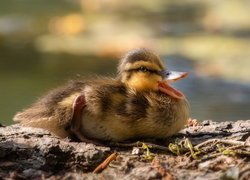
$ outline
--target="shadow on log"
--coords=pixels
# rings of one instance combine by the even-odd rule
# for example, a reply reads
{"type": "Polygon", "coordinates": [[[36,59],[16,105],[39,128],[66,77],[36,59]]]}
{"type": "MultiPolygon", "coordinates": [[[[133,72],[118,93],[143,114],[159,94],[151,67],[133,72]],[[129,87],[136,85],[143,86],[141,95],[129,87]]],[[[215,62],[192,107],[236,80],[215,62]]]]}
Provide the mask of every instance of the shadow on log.
{"type": "Polygon", "coordinates": [[[41,179],[45,178],[54,179],[81,179],[85,178],[94,179],[166,179],[170,180],[175,179],[234,179],[250,179],[250,120],[245,121],[227,122],[216,123],[211,121],[205,121],[199,125],[194,127],[187,127],[178,134],[165,140],[148,140],[142,144],[142,142],[109,147],[103,147],[90,144],[74,142],[69,139],[60,139],[43,129],[32,128],[15,125],[4,127],[0,127],[0,177],[4,179],[41,179]],[[99,174],[92,173],[96,167],[104,161],[112,152],[117,152],[117,157],[99,174]]]}

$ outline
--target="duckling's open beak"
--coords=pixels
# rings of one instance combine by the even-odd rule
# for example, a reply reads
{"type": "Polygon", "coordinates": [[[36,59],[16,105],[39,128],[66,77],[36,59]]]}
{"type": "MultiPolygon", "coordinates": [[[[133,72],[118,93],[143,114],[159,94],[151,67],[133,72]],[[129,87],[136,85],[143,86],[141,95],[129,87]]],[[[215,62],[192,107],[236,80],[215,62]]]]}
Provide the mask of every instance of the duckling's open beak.
{"type": "Polygon", "coordinates": [[[175,98],[179,99],[183,99],[185,98],[184,94],[180,91],[172,87],[169,83],[174,82],[181,79],[186,77],[189,74],[186,72],[168,71],[164,71],[163,70],[162,75],[164,78],[164,80],[160,82],[159,83],[159,89],[160,91],[169,95],[175,98]]]}

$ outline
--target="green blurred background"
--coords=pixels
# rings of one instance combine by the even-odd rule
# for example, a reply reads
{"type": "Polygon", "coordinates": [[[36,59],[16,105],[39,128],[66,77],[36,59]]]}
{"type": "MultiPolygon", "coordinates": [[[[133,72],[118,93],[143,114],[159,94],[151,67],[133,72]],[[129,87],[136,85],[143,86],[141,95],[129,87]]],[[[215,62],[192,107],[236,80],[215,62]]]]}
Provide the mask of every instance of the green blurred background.
{"type": "Polygon", "coordinates": [[[182,90],[190,101],[192,112],[192,118],[197,118],[198,120],[211,119],[218,121],[244,119],[250,119],[250,0],[244,0],[181,0],[177,1],[169,0],[142,0],[138,1],[130,0],[9,0],[0,2],[0,123],[5,124],[11,124],[13,115],[17,112],[28,106],[47,91],[66,82],[70,79],[80,76],[85,77],[95,74],[115,76],[117,61],[122,54],[131,49],[141,47],[150,48],[159,53],[168,67],[175,70],[188,71],[190,74],[189,78],[175,84],[177,88],[182,90]]]}

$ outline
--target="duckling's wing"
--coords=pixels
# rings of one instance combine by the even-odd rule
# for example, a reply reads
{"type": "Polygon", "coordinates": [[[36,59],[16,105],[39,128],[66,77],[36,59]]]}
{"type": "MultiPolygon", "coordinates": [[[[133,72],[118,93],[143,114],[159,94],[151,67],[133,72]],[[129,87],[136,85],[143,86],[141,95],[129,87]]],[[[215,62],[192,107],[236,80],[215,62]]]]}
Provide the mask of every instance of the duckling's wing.
{"type": "Polygon", "coordinates": [[[14,116],[13,120],[27,126],[43,128],[47,129],[51,131],[55,131],[52,129],[64,129],[68,125],[71,120],[73,115],[73,111],[72,106],[76,97],[80,94],[84,86],[84,83],[80,81],[71,81],[68,85],[56,89],[52,91],[45,96],[40,99],[30,107],[21,112],[19,112],[14,116]]]}

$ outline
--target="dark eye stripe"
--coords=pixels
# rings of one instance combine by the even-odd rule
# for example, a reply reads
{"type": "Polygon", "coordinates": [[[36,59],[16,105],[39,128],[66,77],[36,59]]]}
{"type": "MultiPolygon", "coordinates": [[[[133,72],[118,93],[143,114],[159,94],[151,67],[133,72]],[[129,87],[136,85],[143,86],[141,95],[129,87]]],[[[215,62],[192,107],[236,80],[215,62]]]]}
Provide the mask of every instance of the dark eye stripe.
{"type": "MultiPolygon", "coordinates": [[[[145,69],[144,72],[147,72],[159,75],[161,75],[161,71],[154,70],[146,68],[145,67],[146,71],[145,69]]],[[[126,70],[126,72],[136,72],[141,71],[141,67],[139,68],[126,70]]]]}
{"type": "Polygon", "coordinates": [[[160,72],[156,70],[147,70],[151,73],[152,73],[160,75],[160,72]]]}

